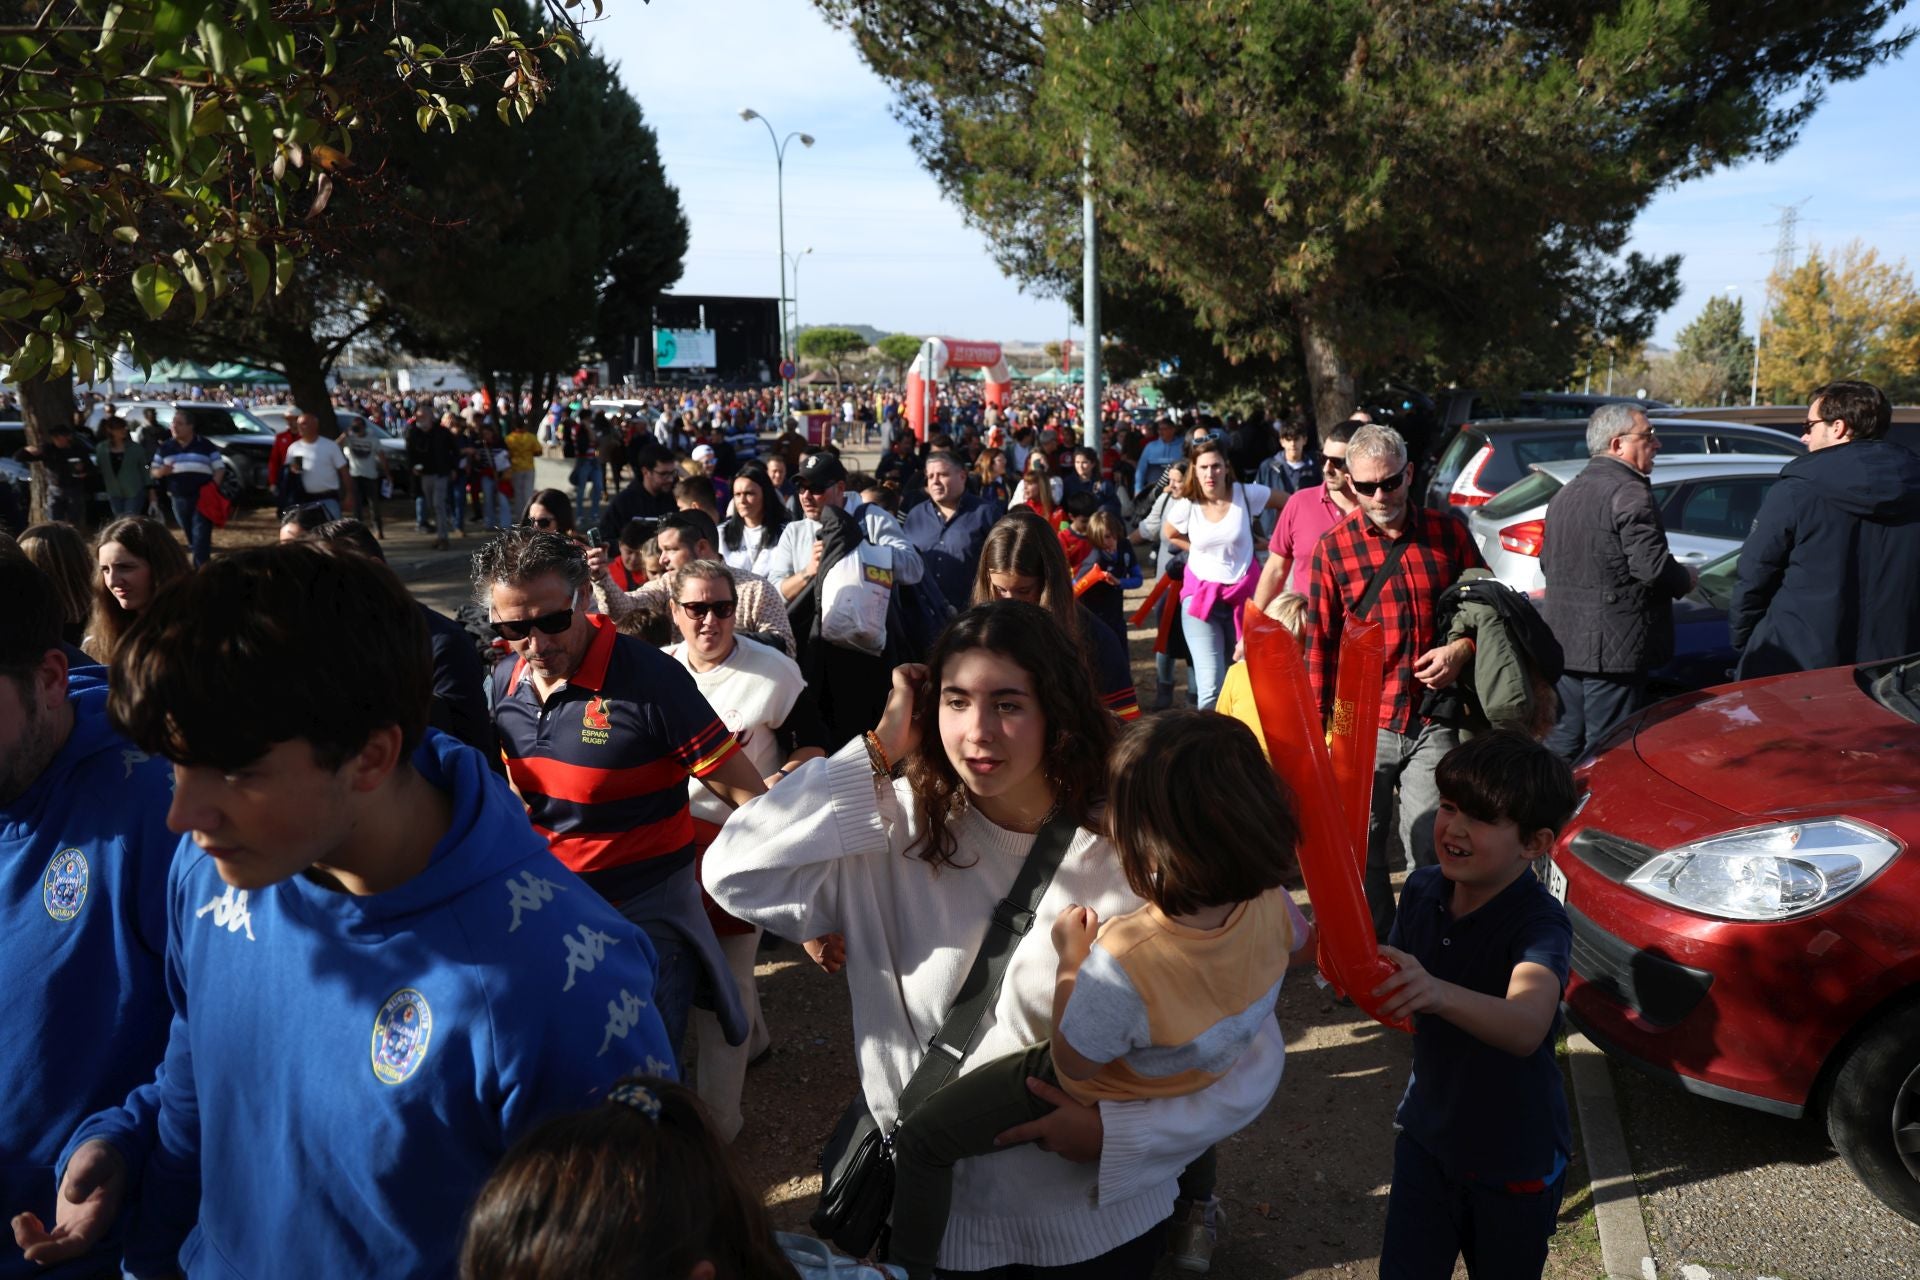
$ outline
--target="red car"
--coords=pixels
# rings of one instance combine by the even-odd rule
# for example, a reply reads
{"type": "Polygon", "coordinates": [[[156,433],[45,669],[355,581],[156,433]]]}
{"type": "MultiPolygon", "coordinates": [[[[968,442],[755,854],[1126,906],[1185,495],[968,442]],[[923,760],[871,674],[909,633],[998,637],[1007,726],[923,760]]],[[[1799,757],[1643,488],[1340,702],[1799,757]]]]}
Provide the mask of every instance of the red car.
{"type": "Polygon", "coordinates": [[[1577,1022],[1608,1051],[1696,1093],[1786,1116],[1823,1114],[1834,1145],[1869,1189],[1898,1213],[1920,1222],[1920,856],[1907,851],[1920,840],[1920,654],[1895,661],[1764,678],[1681,696],[1647,709],[1575,769],[1585,797],[1545,868],[1549,886],[1568,908],[1575,934],[1566,1004],[1577,1022]]]}

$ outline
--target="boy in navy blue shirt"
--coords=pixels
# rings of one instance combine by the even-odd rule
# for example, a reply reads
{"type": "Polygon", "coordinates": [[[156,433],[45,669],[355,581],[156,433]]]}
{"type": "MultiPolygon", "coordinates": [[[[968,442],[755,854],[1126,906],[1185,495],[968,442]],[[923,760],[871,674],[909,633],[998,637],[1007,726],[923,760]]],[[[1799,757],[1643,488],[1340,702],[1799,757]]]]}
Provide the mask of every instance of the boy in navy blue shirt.
{"type": "Polygon", "coordinates": [[[16,1221],[16,1238],[34,1261],[55,1262],[86,1251],[137,1187],[123,1255],[129,1274],[453,1277],[466,1209],[507,1147],[552,1113],[591,1105],[625,1074],[673,1072],[672,1055],[653,1004],[654,952],[646,938],[553,857],[517,799],[477,751],[426,727],[432,670],[427,633],[418,609],[386,567],[359,555],[297,543],[228,555],[158,595],[115,656],[107,707],[114,725],[139,747],[173,762],[172,828],[184,834],[165,887],[166,983],[173,1019],[156,1078],[80,1125],[60,1159],[62,1186],[54,1223],[16,1221]]]}
{"type": "Polygon", "coordinates": [[[1572,1134],[1554,1046],[1572,939],[1568,915],[1533,873],[1576,805],[1574,784],[1567,764],[1533,740],[1511,730],[1474,738],[1445,755],[1435,773],[1441,800],[1434,835],[1439,865],[1415,870],[1407,881],[1388,944],[1380,950],[1401,969],[1378,989],[1384,1018],[1414,1016],[1414,1069],[1395,1118],[1400,1129],[1380,1269],[1381,1280],[1447,1280],[1462,1253],[1474,1277],[1513,1280],[1541,1275],[1564,1188],[1572,1134]]]}

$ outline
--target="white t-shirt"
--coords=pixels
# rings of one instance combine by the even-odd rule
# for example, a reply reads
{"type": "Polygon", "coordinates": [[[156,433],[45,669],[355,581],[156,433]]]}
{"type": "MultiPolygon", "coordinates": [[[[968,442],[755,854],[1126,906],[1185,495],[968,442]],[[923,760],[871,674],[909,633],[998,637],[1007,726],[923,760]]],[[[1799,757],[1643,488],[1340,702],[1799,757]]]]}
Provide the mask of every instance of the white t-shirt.
{"type": "Polygon", "coordinates": [[[345,456],[334,441],[319,436],[311,443],[297,440],[290,445],[286,455],[286,464],[300,460],[300,479],[304,493],[310,496],[336,495],[341,487],[340,471],[348,466],[345,456]]]}
{"type": "Polygon", "coordinates": [[[342,434],[340,447],[347,458],[351,473],[356,478],[378,479],[380,473],[380,459],[378,455],[378,442],[370,435],[355,436],[350,432],[342,434]]]}
{"type": "MultiPolygon", "coordinates": [[[[772,775],[785,758],[774,730],[787,721],[806,683],[795,661],[769,647],[744,638],[736,640],[734,651],[723,664],[705,673],[693,670],[684,642],[671,646],[666,652],[688,670],[700,691],[726,727],[734,733],[759,776],[772,775]]],[[[691,776],[687,783],[691,811],[695,817],[717,825],[724,824],[734,810],[691,776]]]]}
{"type": "Polygon", "coordinates": [[[1164,521],[1181,531],[1191,542],[1187,569],[1204,581],[1230,585],[1243,578],[1253,565],[1254,547],[1248,516],[1250,507],[1255,514],[1265,508],[1272,492],[1266,485],[1236,483],[1233,487],[1233,500],[1224,517],[1218,521],[1209,521],[1201,515],[1198,505],[1186,499],[1176,499],[1168,503],[1164,521]]]}
{"type": "Polygon", "coordinates": [[[759,527],[743,525],[741,529],[741,544],[737,549],[725,546],[725,534],[722,535],[722,559],[731,568],[768,576],[766,567],[771,563],[777,540],[769,540],[766,536],[771,526],[763,524],[759,527]]]}

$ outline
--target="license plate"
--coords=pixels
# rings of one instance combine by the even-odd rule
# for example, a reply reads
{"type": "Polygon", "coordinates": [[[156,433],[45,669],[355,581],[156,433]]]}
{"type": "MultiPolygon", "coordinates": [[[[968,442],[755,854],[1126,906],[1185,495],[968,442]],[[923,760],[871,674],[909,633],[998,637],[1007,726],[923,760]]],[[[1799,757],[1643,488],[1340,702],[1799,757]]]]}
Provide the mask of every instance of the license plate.
{"type": "Polygon", "coordinates": [[[1550,894],[1563,905],[1567,902],[1568,883],[1564,874],[1552,860],[1548,859],[1546,863],[1546,881],[1550,894]]]}

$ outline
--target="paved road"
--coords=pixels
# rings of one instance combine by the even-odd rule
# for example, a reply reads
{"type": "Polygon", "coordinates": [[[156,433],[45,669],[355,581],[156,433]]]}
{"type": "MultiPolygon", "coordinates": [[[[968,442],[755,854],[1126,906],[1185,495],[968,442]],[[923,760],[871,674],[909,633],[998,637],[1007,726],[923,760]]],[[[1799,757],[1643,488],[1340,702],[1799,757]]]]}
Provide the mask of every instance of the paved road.
{"type": "Polygon", "coordinates": [[[1701,1098],[1617,1064],[1612,1069],[1649,1235],[1662,1278],[1678,1280],[1911,1280],[1920,1275],[1920,1227],[1885,1208],[1862,1187],[1832,1149],[1820,1122],[1788,1120],[1701,1098]]]}

